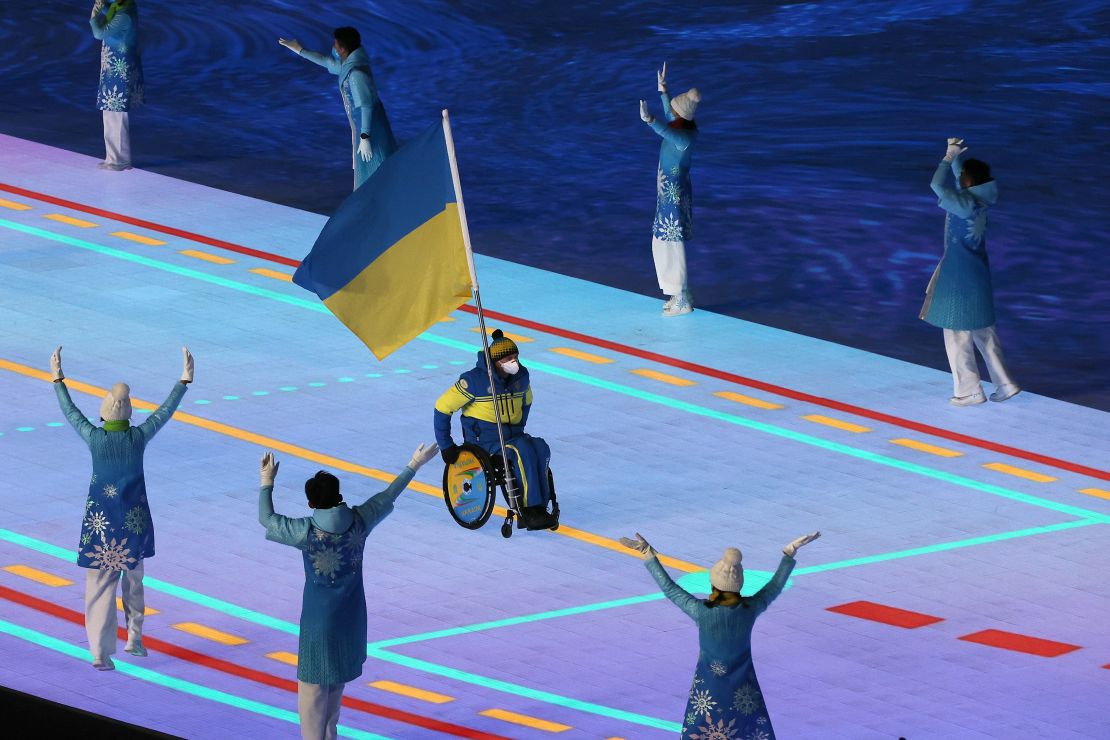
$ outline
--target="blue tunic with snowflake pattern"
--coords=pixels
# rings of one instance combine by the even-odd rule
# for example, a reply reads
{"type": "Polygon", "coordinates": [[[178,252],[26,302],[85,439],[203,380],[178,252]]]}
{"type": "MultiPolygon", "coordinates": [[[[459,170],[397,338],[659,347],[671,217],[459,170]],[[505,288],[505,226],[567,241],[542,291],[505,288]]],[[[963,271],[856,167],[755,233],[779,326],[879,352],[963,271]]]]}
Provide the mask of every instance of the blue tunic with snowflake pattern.
{"type": "Polygon", "coordinates": [[[142,104],[144,99],[144,84],[138,37],[138,14],[136,0],[125,0],[105,7],[103,11],[90,19],[93,36],[102,42],[100,71],[97,106],[100,110],[114,112],[125,112],[142,104]],[[111,12],[111,20],[107,19],[111,12]]]}
{"type": "MultiPolygon", "coordinates": [[[[693,146],[697,136],[697,128],[675,128],[657,119],[649,125],[662,138],[657,175],[657,206],[653,228],[653,237],[663,241],[686,241],[692,238],[692,183],[690,174],[693,146]]],[[[666,121],[674,121],[678,118],[671,109],[670,97],[665,91],[661,95],[666,121]]]]}
{"type": "Polygon", "coordinates": [[[311,517],[291,518],[274,513],[271,486],[261,487],[259,502],[259,521],[266,528],[266,539],[295,547],[302,551],[305,575],[300,622],[297,677],[301,682],[324,685],[342,684],[358,678],[366,659],[367,615],[362,571],[364,543],[369,532],[393,510],[396,499],[415,474],[407,466],[385,490],[352,509],[344,503],[328,509],[317,509],[311,517]]]}
{"type": "Polygon", "coordinates": [[[753,596],[744,597],[738,605],[710,607],[677,585],[654,556],[644,563],[666,596],[695,621],[698,628],[700,651],[683,723],[682,738],[692,740],[711,740],[715,738],[741,738],[745,740],[772,740],[775,736],[753,666],[751,651],[751,633],[756,619],[782,591],[795,563],[793,558],[784,556],[771,580],[753,596]]]}
{"type": "Polygon", "coordinates": [[[66,418],[89,447],[93,468],[78,550],[78,565],[87,568],[117,571],[133,569],[142,559],[155,556],[154,531],[145,488],[143,457],[146,445],[171,418],[187,389],[186,384],[178,382],[162,405],[137,427],[128,426],[118,431],[110,431],[92,424],[74,404],[63,381],[54,383],[59,403],[66,418]]]}
{"type": "Polygon", "coordinates": [[[997,202],[998,190],[994,180],[963,190],[959,184],[963,157],[956,157],[950,164],[956,182],[954,188],[946,184],[949,163],[941,161],[934,174],[930,187],[939,198],[938,205],[946,211],[944,253],[926,290],[926,298],[919,317],[938,327],[954,330],[973,330],[987,328],[995,323],[992,286],[985,236],[989,209],[997,202]]]}

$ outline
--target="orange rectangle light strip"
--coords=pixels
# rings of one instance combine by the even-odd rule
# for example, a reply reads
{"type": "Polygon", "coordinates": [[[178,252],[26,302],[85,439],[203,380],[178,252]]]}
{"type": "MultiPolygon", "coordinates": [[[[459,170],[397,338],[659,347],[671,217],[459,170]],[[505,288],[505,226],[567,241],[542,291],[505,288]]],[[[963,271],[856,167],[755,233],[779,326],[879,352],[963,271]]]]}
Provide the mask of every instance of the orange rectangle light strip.
{"type": "Polygon", "coordinates": [[[556,347],[550,349],[551,352],[576,359],[596,364],[609,364],[615,362],[613,359],[595,354],[564,347],[556,347]]]}
{"type": "MultiPolygon", "coordinates": [[[[517,343],[525,343],[535,341],[532,338],[508,332],[503,331],[503,335],[507,338],[512,340],[517,343]]],[[[480,327],[473,327],[469,330],[475,333],[480,333],[480,327]]],[[[487,334],[491,334],[495,329],[487,326],[487,334]]]]}
{"type": "Polygon", "coordinates": [[[649,369],[634,369],[629,372],[647,378],[672,385],[682,387],[686,387],[696,385],[696,382],[688,379],[649,369]]]}
{"type": "Polygon", "coordinates": [[[1088,495],[1110,500],[1110,491],[1097,488],[1086,488],[1084,489],[1080,489],[1079,492],[1088,495]]]}
{"type": "MultiPolygon", "coordinates": [[[[160,613],[160,611],[148,606],[144,606],[144,616],[148,616],[158,614],[160,613]]],[[[124,609],[122,598],[116,596],[116,602],[117,610],[122,612],[124,609]]]]}
{"type": "Polygon", "coordinates": [[[801,417],[808,421],[855,433],[871,432],[871,428],[860,425],[817,414],[812,414],[801,417]]]}
{"type": "Polygon", "coordinates": [[[0,199],[0,207],[6,208],[12,210],[20,211],[31,210],[32,206],[17,202],[1,198],[0,199]]]}
{"type": "Polygon", "coordinates": [[[245,644],[249,642],[247,639],[193,622],[183,622],[172,625],[172,627],[188,634],[223,644],[232,646],[245,644]]]}
{"type": "Polygon", "coordinates": [[[201,251],[200,250],[186,249],[184,250],[178,250],[180,254],[212,263],[221,265],[234,264],[235,260],[201,251]]]}
{"type": "Polygon", "coordinates": [[[523,726],[555,733],[564,732],[573,728],[567,725],[540,719],[526,715],[499,709],[488,709],[479,713],[480,715],[523,726]]]}
{"type": "Polygon", "coordinates": [[[1054,482],[1058,478],[1002,463],[989,463],[983,465],[984,468],[1032,481],[1041,483],[1054,482]]]}
{"type": "Polygon", "coordinates": [[[387,680],[377,680],[366,685],[384,691],[436,704],[441,704],[455,701],[454,697],[387,680]]]}
{"type": "Polygon", "coordinates": [[[264,657],[295,667],[298,665],[298,657],[296,654],[285,651],[276,651],[274,652],[266,653],[264,657]]]}
{"type": "Polygon", "coordinates": [[[266,268],[255,268],[248,270],[252,273],[257,274],[262,276],[287,282],[292,282],[292,274],[266,268]]]}
{"type": "Polygon", "coordinates": [[[160,240],[124,231],[111,232],[111,235],[131,241],[150,246],[157,246],[166,245],[165,241],[160,240]]]}
{"type": "Polygon", "coordinates": [[[72,585],[73,581],[24,565],[11,565],[3,568],[3,570],[18,576],[52,587],[58,587],[72,585]]]}
{"type": "Polygon", "coordinates": [[[766,409],[780,409],[785,407],[781,404],[767,401],[761,399],[731,391],[718,391],[713,394],[714,396],[757,408],[766,409]]]}
{"type": "Polygon", "coordinates": [[[61,214],[49,214],[44,216],[44,218],[69,225],[82,228],[90,228],[98,226],[98,224],[89,221],[68,216],[61,214]]]}
{"type": "Polygon", "coordinates": [[[949,458],[953,457],[964,456],[963,452],[953,450],[906,438],[891,439],[890,443],[918,451],[949,458]]]}

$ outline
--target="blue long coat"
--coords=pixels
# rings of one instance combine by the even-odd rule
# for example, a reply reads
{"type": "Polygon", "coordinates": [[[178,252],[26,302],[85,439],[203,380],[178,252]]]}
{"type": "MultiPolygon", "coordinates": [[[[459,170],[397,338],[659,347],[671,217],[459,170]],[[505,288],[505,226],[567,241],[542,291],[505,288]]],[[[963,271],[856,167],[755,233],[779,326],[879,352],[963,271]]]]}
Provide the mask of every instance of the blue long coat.
{"type": "Polygon", "coordinates": [[[369,58],[364,48],[360,47],[349,54],[346,60],[342,61],[333,56],[305,50],[300,51],[301,56],[327,69],[332,74],[337,75],[340,93],[352,132],[352,164],[354,171],[354,188],[356,189],[372,175],[387,157],[393,154],[398,148],[384,106],[377,92],[369,62],[369,58]],[[373,155],[368,162],[362,160],[357,151],[362,133],[368,133],[373,155]]]}
{"type": "Polygon", "coordinates": [[[312,517],[292,518],[273,513],[272,486],[261,487],[259,501],[259,521],[266,529],[266,539],[295,547],[302,551],[305,575],[300,622],[297,677],[302,682],[323,685],[331,685],[349,682],[361,675],[366,656],[367,632],[367,613],[362,571],[365,540],[370,531],[393,511],[395,501],[414,476],[414,471],[407,466],[386,489],[353,508],[344,503],[329,509],[316,509],[312,517]]]}
{"type": "MultiPolygon", "coordinates": [[[[697,136],[697,128],[674,128],[656,118],[649,126],[662,138],[657,175],[657,205],[653,228],[653,237],[665,241],[686,241],[692,238],[692,183],[690,173],[693,147],[697,136]]],[[[661,96],[666,121],[673,121],[677,119],[671,108],[669,95],[664,92],[661,96]]]]}
{"type": "MultiPolygon", "coordinates": [[[[54,386],[62,410],[67,420],[89,447],[94,467],[85,508],[78,553],[78,565],[87,568],[116,571],[133,569],[142,559],[155,556],[154,530],[146,493],[143,466],[143,457],[146,445],[171,418],[187,389],[186,384],[178,382],[162,405],[137,427],[128,426],[118,431],[110,431],[92,424],[72,401],[64,382],[55,382],[54,386]]],[[[128,422],[117,422],[121,427],[128,422]]]]}
{"type": "Polygon", "coordinates": [[[754,669],[751,652],[751,633],[756,619],[782,591],[795,564],[795,559],[784,556],[771,580],[753,596],[743,598],[741,603],[730,607],[718,606],[711,608],[676,584],[654,556],[644,562],[665,595],[693,620],[698,627],[700,651],[684,719],[681,737],[685,740],[705,740],[720,737],[767,740],[774,740],[775,736],[754,669]]]}
{"type": "Polygon", "coordinates": [[[102,42],[97,108],[104,111],[126,112],[144,103],[144,80],[139,48],[138,13],[136,0],[112,3],[90,21],[93,36],[102,42]],[[106,19],[114,6],[116,9],[110,21],[106,19]]]}
{"type": "Polygon", "coordinates": [[[926,298],[919,317],[938,327],[956,330],[973,330],[987,328],[995,323],[992,285],[985,237],[989,209],[997,202],[998,190],[994,180],[963,190],[958,183],[962,167],[962,157],[956,157],[951,163],[951,169],[956,181],[955,188],[946,184],[949,163],[943,161],[938,165],[930,186],[939,198],[938,204],[946,213],[943,257],[935,270],[926,292],[926,298]]]}

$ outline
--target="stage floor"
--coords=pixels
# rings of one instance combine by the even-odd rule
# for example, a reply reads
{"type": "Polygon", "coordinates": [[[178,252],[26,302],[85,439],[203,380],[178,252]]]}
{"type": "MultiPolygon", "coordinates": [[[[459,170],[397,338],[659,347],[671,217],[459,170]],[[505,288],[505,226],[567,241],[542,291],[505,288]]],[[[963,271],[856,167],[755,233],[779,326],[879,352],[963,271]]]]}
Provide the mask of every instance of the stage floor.
{"type": "MultiPolygon", "coordinates": [[[[347,737],[663,738],[679,732],[697,650],[696,631],[683,613],[661,598],[643,565],[615,539],[639,530],[668,558],[669,570],[693,591],[708,585],[704,571],[729,544],[742,547],[750,588],[775,567],[784,543],[816,528],[825,536],[802,551],[790,587],[759,621],[753,640],[756,665],[776,730],[782,738],[1105,738],[1110,659],[1110,579],[1103,564],[1110,558],[1110,417],[1104,412],[1026,393],[1005,403],[953,409],[947,373],[703,311],[674,320],[660,318],[658,300],[480,255],[477,266],[491,323],[516,337],[536,395],[528,430],[550,442],[565,526],[556,533],[499,534],[497,517],[476,533],[455,526],[441,501],[439,463],[429,464],[366,543],[369,658],[362,679],[347,686],[340,735],[347,737]]],[[[266,541],[256,519],[258,459],[269,448],[283,461],[274,500],[282,514],[307,515],[300,483],[321,467],[338,472],[349,502],[380,491],[420,442],[431,441],[432,403],[474,359],[479,343],[474,314],[460,310],[382,363],[289,276],[323,225],[324,217],[141,171],[102,172],[92,158],[0,135],[0,321],[7,327],[0,355],[2,495],[0,499],[0,683],[56,701],[190,738],[297,736],[294,658],[303,573],[299,552],[266,541]],[[147,659],[117,653],[114,674],[91,669],[82,622],[84,572],[73,563],[90,466],[84,444],[65,424],[49,384],[48,357],[59,343],[74,400],[92,416],[106,387],[126,380],[136,400],[160,403],[178,376],[183,343],[196,356],[196,377],[177,415],[148,449],[145,467],[159,554],[147,563],[147,659]]]]}

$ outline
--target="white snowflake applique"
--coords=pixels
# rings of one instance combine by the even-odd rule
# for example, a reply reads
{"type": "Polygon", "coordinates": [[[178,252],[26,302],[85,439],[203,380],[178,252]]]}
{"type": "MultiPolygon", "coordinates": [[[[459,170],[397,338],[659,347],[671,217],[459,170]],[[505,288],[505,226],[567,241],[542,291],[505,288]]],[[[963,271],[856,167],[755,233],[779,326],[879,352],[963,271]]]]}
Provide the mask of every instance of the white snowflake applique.
{"type": "Polygon", "coordinates": [[[129,67],[125,59],[115,59],[110,66],[111,73],[125,80],[128,80],[129,71],[129,67]]]}
{"type": "Polygon", "coordinates": [[[130,548],[126,547],[127,538],[123,538],[117,545],[116,539],[112,538],[109,542],[94,546],[94,550],[90,557],[96,568],[103,570],[120,571],[129,569],[130,565],[138,561],[130,555],[130,548]]]}
{"type": "Polygon", "coordinates": [[[746,683],[735,691],[733,699],[732,707],[744,715],[750,715],[757,711],[760,707],[760,699],[759,694],[754,685],[750,683],[746,683]]]}
{"type": "Polygon", "coordinates": [[[108,484],[103,487],[103,494],[106,498],[110,499],[114,499],[118,495],[118,491],[117,487],[113,484],[108,484]]]}
{"type": "Polygon", "coordinates": [[[112,89],[102,91],[101,96],[101,100],[105,110],[112,112],[121,112],[126,109],[127,101],[127,94],[126,90],[121,92],[118,88],[118,85],[113,85],[112,89]]]}
{"type": "Polygon", "coordinates": [[[765,731],[761,729],[756,729],[744,740],[770,740],[771,736],[765,731]]]}
{"type": "Polygon", "coordinates": [[[328,536],[328,533],[318,528],[313,528],[313,534],[314,538],[319,542],[323,542],[327,540],[328,536]]]}
{"type": "Polygon", "coordinates": [[[756,720],[756,725],[765,725],[769,723],[769,718],[765,715],[760,715],[756,720]]]}
{"type": "Polygon", "coordinates": [[[95,512],[87,518],[86,522],[87,530],[92,533],[103,538],[108,528],[109,523],[107,517],[101,512],[95,512]]]}
{"type": "Polygon", "coordinates": [[[682,226],[680,221],[671,215],[665,217],[657,218],[654,225],[656,236],[662,240],[667,241],[679,241],[683,240],[682,226]]]}
{"type": "Polygon", "coordinates": [[[977,243],[982,239],[985,233],[987,224],[987,213],[983,211],[974,216],[974,218],[967,220],[967,229],[966,238],[973,240],[977,243]]]}
{"type": "Polygon", "coordinates": [[[97,475],[94,473],[91,478],[90,485],[95,484],[97,480],[97,475]]]}
{"type": "Polygon", "coordinates": [[[92,535],[88,531],[81,536],[80,542],[82,546],[86,546],[91,540],[92,535]]]}
{"type": "Polygon", "coordinates": [[[313,568],[317,574],[327,578],[334,579],[341,565],[341,557],[337,550],[329,548],[324,549],[310,554],[313,562],[313,568]]]}
{"type": "Polygon", "coordinates": [[[719,677],[724,676],[727,672],[727,668],[725,664],[719,661],[713,661],[710,665],[710,669],[715,675],[719,677]]]}
{"type": "Polygon", "coordinates": [[[738,731],[734,726],[736,721],[734,718],[726,725],[724,719],[720,719],[717,723],[713,723],[707,715],[706,720],[707,724],[703,726],[699,726],[698,729],[701,734],[690,734],[691,740],[739,740],[738,731]]]}
{"type": "Polygon", "coordinates": [[[102,75],[110,70],[118,59],[108,46],[102,46],[100,71],[102,75]]]}
{"type": "Polygon", "coordinates": [[[124,528],[135,534],[142,534],[145,530],[147,526],[146,514],[141,507],[134,507],[128,511],[125,517],[124,528]]]}
{"type": "Polygon", "coordinates": [[[694,690],[691,694],[690,701],[691,709],[694,713],[706,715],[717,706],[716,702],[711,696],[709,690],[700,691],[694,690]]]}
{"type": "Polygon", "coordinates": [[[688,725],[692,725],[697,720],[697,716],[694,712],[690,712],[685,715],[685,723],[688,725]]]}
{"type": "Polygon", "coordinates": [[[662,187],[660,195],[664,202],[671,203],[678,205],[681,201],[681,189],[677,183],[672,181],[667,181],[662,187]]]}

